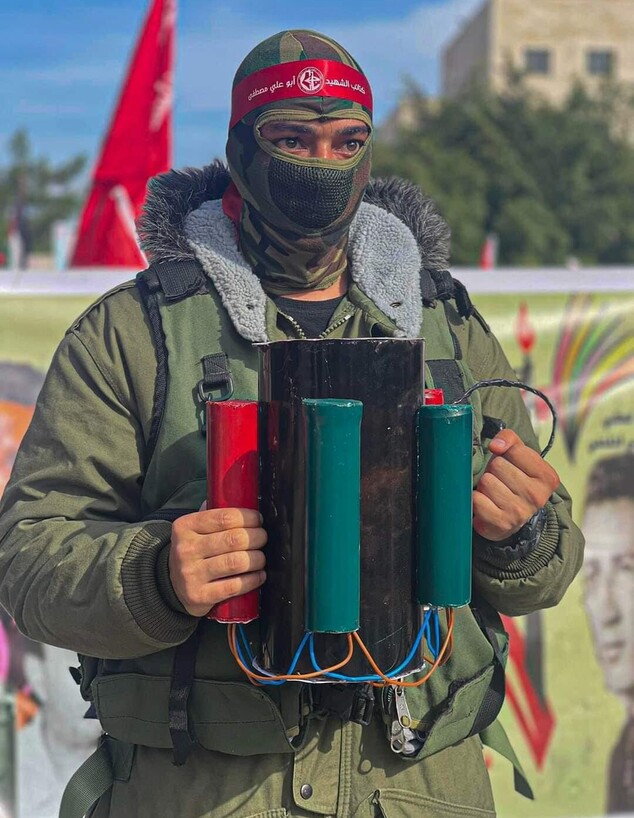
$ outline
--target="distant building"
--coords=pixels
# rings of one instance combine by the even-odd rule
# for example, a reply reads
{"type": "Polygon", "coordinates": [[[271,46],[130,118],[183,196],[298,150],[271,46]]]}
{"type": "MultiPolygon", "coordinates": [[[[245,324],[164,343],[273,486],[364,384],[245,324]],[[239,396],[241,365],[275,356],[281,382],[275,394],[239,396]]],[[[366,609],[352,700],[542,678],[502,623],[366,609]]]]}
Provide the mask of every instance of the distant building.
{"type": "Polygon", "coordinates": [[[576,81],[580,81],[590,88],[609,78],[626,83],[634,83],[634,0],[488,0],[444,49],[442,61],[442,96],[454,97],[472,84],[482,83],[496,91],[502,91],[507,83],[510,67],[522,71],[530,88],[554,103],[561,102],[576,81]]]}

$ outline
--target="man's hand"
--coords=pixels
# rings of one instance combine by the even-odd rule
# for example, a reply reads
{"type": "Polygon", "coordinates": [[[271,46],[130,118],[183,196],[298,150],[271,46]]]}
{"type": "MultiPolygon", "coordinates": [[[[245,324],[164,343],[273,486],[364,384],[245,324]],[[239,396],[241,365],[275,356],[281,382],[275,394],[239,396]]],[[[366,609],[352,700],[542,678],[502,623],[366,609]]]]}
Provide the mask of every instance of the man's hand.
{"type": "Polygon", "coordinates": [[[173,523],[169,562],[170,577],[175,592],[183,607],[193,616],[204,616],[214,605],[229,598],[243,594],[262,585],[266,577],[264,570],[265,557],[261,550],[267,541],[267,535],[263,528],[261,515],[254,510],[232,508],[203,510],[180,517],[173,523]]]}
{"type": "Polygon", "coordinates": [[[478,534],[491,541],[502,541],[517,532],[548,500],[560,481],[557,473],[539,454],[524,444],[515,432],[507,429],[497,434],[488,446],[493,455],[473,494],[473,527],[478,534]]]}

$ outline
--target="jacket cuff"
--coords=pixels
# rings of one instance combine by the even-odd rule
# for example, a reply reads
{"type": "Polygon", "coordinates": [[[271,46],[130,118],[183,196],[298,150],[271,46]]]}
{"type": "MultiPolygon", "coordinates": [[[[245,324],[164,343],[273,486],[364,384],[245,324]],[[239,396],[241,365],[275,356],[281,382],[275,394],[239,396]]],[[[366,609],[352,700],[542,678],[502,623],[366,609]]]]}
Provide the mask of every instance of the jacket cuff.
{"type": "Polygon", "coordinates": [[[514,534],[502,541],[492,541],[480,536],[474,539],[474,548],[479,549],[481,558],[485,561],[499,567],[504,567],[518,560],[526,557],[536,549],[539,543],[546,523],[547,515],[546,509],[542,507],[514,534]]]}
{"type": "Polygon", "coordinates": [[[168,606],[173,610],[184,615],[189,615],[177,596],[172,584],[169,569],[169,558],[171,543],[167,542],[161,549],[158,554],[156,562],[156,580],[160,595],[168,606]]]}
{"type": "Polygon", "coordinates": [[[519,579],[532,577],[548,564],[556,552],[559,544],[560,526],[554,507],[549,503],[544,507],[545,517],[541,534],[533,547],[526,541],[514,544],[512,540],[506,544],[493,543],[474,533],[474,566],[484,574],[497,579],[519,579]]]}
{"type": "MultiPolygon", "coordinates": [[[[153,521],[145,525],[131,541],[121,566],[121,578],[125,603],[138,626],[151,638],[169,644],[180,644],[195,630],[198,619],[171,606],[164,595],[165,581],[159,583],[157,575],[159,571],[157,563],[161,557],[167,570],[167,556],[161,553],[168,552],[171,538],[171,523],[164,521],[153,521]]],[[[175,596],[168,574],[167,581],[171,589],[171,593],[175,596]]]]}

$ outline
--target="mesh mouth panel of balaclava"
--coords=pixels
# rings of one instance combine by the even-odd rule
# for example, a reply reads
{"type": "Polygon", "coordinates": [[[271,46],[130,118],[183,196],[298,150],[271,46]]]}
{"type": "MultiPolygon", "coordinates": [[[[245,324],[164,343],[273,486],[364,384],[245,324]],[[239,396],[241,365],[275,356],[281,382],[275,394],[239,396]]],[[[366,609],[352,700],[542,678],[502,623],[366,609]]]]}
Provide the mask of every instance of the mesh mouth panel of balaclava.
{"type": "MultiPolygon", "coordinates": [[[[371,156],[371,110],[358,102],[344,98],[324,95],[299,97],[274,101],[249,111],[231,128],[227,145],[227,155],[232,178],[243,200],[239,229],[241,250],[268,291],[275,293],[305,288],[326,288],[345,271],[349,226],[360,204],[369,179],[371,156]],[[355,118],[369,127],[370,135],[363,147],[351,158],[343,161],[297,157],[283,151],[261,136],[261,125],[273,120],[305,122],[355,118]]],[[[335,42],[314,32],[294,31],[280,33],[256,47],[244,60],[237,72],[234,86],[257,71],[287,62],[323,60],[335,61],[359,71],[355,61],[335,42]]]]}
{"type": "Polygon", "coordinates": [[[301,227],[311,230],[324,229],[338,220],[344,212],[352,196],[353,191],[354,169],[342,170],[331,168],[318,168],[295,165],[273,157],[269,167],[269,186],[273,203],[291,220],[301,227]]]}

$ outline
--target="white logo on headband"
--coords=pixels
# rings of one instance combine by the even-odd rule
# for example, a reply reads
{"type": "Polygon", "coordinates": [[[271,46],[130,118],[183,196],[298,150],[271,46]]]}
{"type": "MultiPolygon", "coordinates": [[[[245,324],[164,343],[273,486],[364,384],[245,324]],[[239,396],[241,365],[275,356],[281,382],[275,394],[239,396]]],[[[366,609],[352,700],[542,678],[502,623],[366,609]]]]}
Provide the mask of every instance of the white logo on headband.
{"type": "Polygon", "coordinates": [[[317,94],[324,87],[325,81],[324,75],[317,68],[311,67],[307,67],[298,74],[297,80],[299,88],[305,93],[311,95],[317,94]]]}

